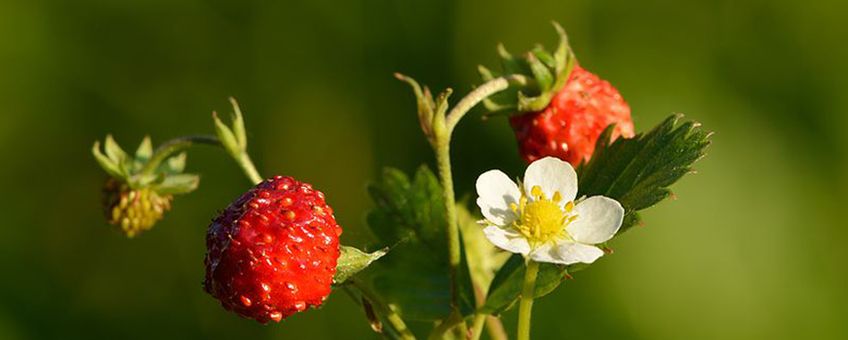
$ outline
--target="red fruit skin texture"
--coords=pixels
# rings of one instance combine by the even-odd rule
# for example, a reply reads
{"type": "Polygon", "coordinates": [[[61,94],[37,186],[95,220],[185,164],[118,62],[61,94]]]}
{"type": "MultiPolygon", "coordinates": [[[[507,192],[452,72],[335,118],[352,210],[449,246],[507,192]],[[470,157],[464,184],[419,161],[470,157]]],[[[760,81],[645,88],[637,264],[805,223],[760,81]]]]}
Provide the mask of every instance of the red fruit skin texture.
{"type": "Polygon", "coordinates": [[[576,166],[583,160],[588,161],[593,153],[598,137],[609,124],[616,123],[612,138],[622,137],[629,138],[634,137],[634,128],[629,107],[620,94],[610,83],[576,65],[572,71],[566,84],[552,99],[548,107],[541,111],[512,116],[510,122],[518,141],[520,154],[528,163],[547,156],[557,157],[576,166]]]}
{"type": "Polygon", "coordinates": [[[326,204],[324,194],[312,188],[310,184],[300,182],[290,177],[277,176],[260,183],[229,205],[210,225],[207,234],[206,275],[204,285],[206,291],[221,302],[223,307],[240,315],[264,323],[272,320],[277,322],[293,314],[311,307],[319,307],[330,293],[339,254],[339,239],[342,229],[335,220],[332,208],[326,204]]]}

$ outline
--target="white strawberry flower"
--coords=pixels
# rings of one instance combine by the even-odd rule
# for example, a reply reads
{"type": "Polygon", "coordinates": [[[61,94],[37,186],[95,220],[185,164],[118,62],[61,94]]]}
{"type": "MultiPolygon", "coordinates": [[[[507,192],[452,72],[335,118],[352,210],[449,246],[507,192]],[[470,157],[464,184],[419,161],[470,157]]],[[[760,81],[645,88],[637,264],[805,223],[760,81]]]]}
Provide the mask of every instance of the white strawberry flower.
{"type": "Polygon", "coordinates": [[[614,236],[622,224],[624,209],[616,200],[602,196],[595,196],[575,201],[578,185],[576,172],[570,164],[554,157],[546,157],[531,163],[526,170],[522,185],[517,184],[500,170],[491,170],[480,175],[476,183],[478,196],[477,203],[485,218],[484,235],[496,246],[507,251],[520,254],[535,261],[561,264],[592,263],[605,253],[595,245],[606,242],[614,236]]]}

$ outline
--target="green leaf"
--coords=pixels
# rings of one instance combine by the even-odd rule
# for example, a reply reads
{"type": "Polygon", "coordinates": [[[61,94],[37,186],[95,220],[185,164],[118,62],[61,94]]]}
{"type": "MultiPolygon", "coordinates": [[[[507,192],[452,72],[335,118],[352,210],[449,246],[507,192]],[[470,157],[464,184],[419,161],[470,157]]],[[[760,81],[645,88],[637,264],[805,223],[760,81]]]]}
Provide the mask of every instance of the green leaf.
{"type": "MultiPolygon", "coordinates": [[[[484,305],[478,311],[489,314],[498,314],[511,308],[518,299],[522,288],[525,269],[525,265],[523,256],[519,254],[515,254],[508,259],[495,276],[493,280],[484,305]]],[[[539,271],[534,292],[534,298],[539,298],[552,292],[566,277],[567,272],[566,267],[547,263],[540,263],[539,271]]]]}
{"type": "Polygon", "coordinates": [[[190,174],[180,174],[176,175],[167,175],[162,182],[154,185],[152,187],[157,193],[164,194],[187,194],[197,189],[200,179],[198,175],[190,174]]]}
{"type": "Polygon", "coordinates": [[[382,257],[387,253],[388,249],[383,249],[370,253],[366,253],[356,248],[347,246],[340,246],[340,250],[341,252],[337,262],[336,273],[333,280],[334,284],[339,284],[344,283],[347,279],[366,268],[373,262],[382,257]]]}
{"type": "MultiPolygon", "coordinates": [[[[391,252],[379,261],[372,264],[373,269],[367,272],[368,282],[390,304],[395,305],[403,317],[412,320],[440,320],[451,313],[451,284],[448,267],[445,207],[441,186],[436,177],[428,168],[421,166],[412,180],[397,169],[386,169],[381,180],[370,185],[368,190],[376,206],[367,216],[368,225],[381,244],[394,245],[391,252]]],[[[474,304],[473,293],[463,247],[459,291],[460,300],[459,309],[465,315],[472,313],[474,304]]]]}
{"type": "Polygon", "coordinates": [[[620,138],[610,144],[612,127],[608,127],[599,139],[592,159],[578,168],[579,188],[578,196],[587,196],[602,195],[618,200],[626,210],[625,222],[619,233],[632,227],[638,220],[636,212],[652,206],[669,196],[671,192],[668,187],[686,174],[691,172],[693,163],[704,156],[711,134],[700,128],[700,124],[692,121],[680,123],[682,115],[676,114],[670,116],[648,133],[638,135],[630,139],[620,138]]]}
{"type": "MultiPolygon", "coordinates": [[[[698,123],[692,122],[679,123],[683,115],[672,115],[648,133],[638,135],[630,139],[620,138],[610,144],[613,125],[608,127],[598,140],[594,154],[589,162],[578,167],[578,197],[602,195],[618,200],[625,209],[625,217],[618,235],[640,221],[637,212],[654,205],[670,195],[669,186],[691,171],[692,164],[703,156],[709,143],[710,133],[703,131],[698,123]]],[[[496,314],[506,310],[519,298],[524,272],[523,258],[519,255],[514,255],[497,273],[490,286],[483,312],[496,314]]],[[[541,264],[536,286],[536,298],[547,294],[557,287],[569,273],[585,268],[585,264],[562,266],[550,264],[541,264]]]]}

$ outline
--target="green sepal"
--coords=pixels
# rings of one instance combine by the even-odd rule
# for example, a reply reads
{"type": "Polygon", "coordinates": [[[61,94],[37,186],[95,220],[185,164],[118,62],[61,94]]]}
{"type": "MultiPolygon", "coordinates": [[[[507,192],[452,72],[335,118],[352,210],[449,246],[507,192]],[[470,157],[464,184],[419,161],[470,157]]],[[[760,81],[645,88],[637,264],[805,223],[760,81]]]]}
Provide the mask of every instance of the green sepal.
{"type": "Polygon", "coordinates": [[[186,164],[187,152],[182,152],[174,156],[168,158],[160,167],[160,172],[163,172],[167,174],[178,174],[183,172],[186,164]]]}
{"type": "Polygon", "coordinates": [[[340,256],[339,256],[336,268],[336,272],[333,279],[333,284],[337,285],[345,282],[352,276],[365,269],[373,262],[384,256],[388,251],[388,247],[371,253],[364,252],[354,247],[346,246],[341,245],[340,248],[340,256]]]}
{"type": "Polygon", "coordinates": [[[509,53],[503,44],[498,44],[497,51],[501,59],[501,65],[503,69],[505,74],[528,74],[528,75],[532,72],[526,62],[518,58],[516,58],[509,53]]]}
{"type": "Polygon", "coordinates": [[[174,175],[169,175],[164,177],[161,182],[152,185],[151,188],[158,193],[164,195],[173,194],[186,194],[196,190],[199,185],[200,177],[194,174],[178,174],[174,175]]]}
{"type": "MultiPolygon", "coordinates": [[[[552,22],[559,37],[559,43],[553,54],[547,51],[542,46],[537,45],[530,51],[526,53],[520,58],[515,57],[499,44],[497,49],[501,60],[503,75],[521,74],[533,80],[525,85],[499,93],[484,101],[485,108],[492,113],[498,113],[506,111],[510,114],[518,114],[539,111],[548,106],[554,95],[564,87],[576,62],[576,59],[568,44],[568,39],[565,32],[559,24],[552,22]]],[[[495,73],[481,67],[479,69],[482,79],[486,81],[494,79],[495,73]]]]}
{"type": "Polygon", "coordinates": [[[142,173],[137,173],[129,177],[125,182],[133,189],[139,189],[151,186],[154,183],[162,183],[165,179],[165,175],[161,173],[152,173],[148,174],[142,173]]]}
{"type": "Polygon", "coordinates": [[[145,136],[136,151],[134,159],[134,166],[139,169],[149,160],[153,153],[152,142],[150,136],[145,136]]]}
{"type": "MultiPolygon", "coordinates": [[[[413,78],[399,73],[394,73],[395,78],[408,84],[411,88],[416,98],[417,112],[420,126],[424,134],[432,144],[435,140],[434,129],[435,119],[440,106],[434,100],[429,88],[423,87],[413,78]]],[[[446,101],[448,96],[440,96],[440,103],[444,102],[442,107],[444,112],[447,108],[446,101]]]]}
{"type": "MultiPolygon", "coordinates": [[[[704,156],[710,141],[711,133],[704,131],[697,122],[680,122],[682,115],[676,114],[669,117],[649,132],[640,134],[630,139],[620,138],[611,143],[613,126],[608,126],[599,138],[593,155],[589,162],[578,166],[578,197],[602,195],[617,200],[625,209],[624,219],[616,237],[640,222],[639,211],[650,207],[671,195],[669,186],[691,171],[692,164],[704,156]]],[[[514,255],[497,273],[490,286],[486,302],[480,311],[486,313],[497,314],[510,308],[519,297],[524,273],[523,259],[522,255],[514,255]]],[[[550,293],[571,273],[586,268],[588,264],[578,264],[567,266],[541,263],[536,284],[536,298],[550,293]]]]}
{"type": "Polygon", "coordinates": [[[557,59],[555,59],[553,55],[546,51],[542,45],[536,45],[530,52],[549,69],[556,70],[557,65],[557,59]]]}
{"type": "Polygon", "coordinates": [[[240,150],[246,150],[247,144],[246,130],[243,115],[241,111],[240,107],[238,103],[234,97],[229,97],[229,101],[233,107],[233,126],[232,130],[240,150]]]}
{"type": "Polygon", "coordinates": [[[111,176],[118,179],[125,179],[128,175],[125,170],[107,156],[103,154],[100,148],[100,141],[95,141],[92,149],[92,153],[95,159],[102,169],[108,173],[111,176]]]}
{"type": "Polygon", "coordinates": [[[238,140],[233,132],[218,116],[216,112],[213,112],[213,119],[215,127],[217,137],[223,146],[231,155],[236,156],[241,154],[242,150],[239,144],[238,140]]]}
{"type": "Polygon", "coordinates": [[[545,90],[549,89],[553,84],[554,80],[554,76],[549,66],[546,65],[538,59],[534,53],[528,52],[525,57],[525,59],[529,66],[531,72],[539,88],[545,90]]]}
{"type": "Polygon", "coordinates": [[[133,160],[118,144],[111,135],[107,135],[104,145],[104,150],[107,157],[117,166],[119,170],[125,177],[131,175],[133,171],[133,160]]]}
{"type": "Polygon", "coordinates": [[[125,162],[129,158],[125,151],[121,148],[111,135],[107,135],[105,140],[104,149],[107,156],[114,162],[118,164],[125,162]]]}
{"type": "MultiPolygon", "coordinates": [[[[485,116],[490,116],[496,113],[517,110],[517,105],[513,99],[517,93],[516,89],[512,88],[509,88],[505,90],[485,98],[482,102],[485,108],[489,113],[485,116]]],[[[485,83],[486,82],[500,76],[500,74],[489,69],[482,65],[478,65],[478,72],[485,83]]]]}
{"type": "Polygon", "coordinates": [[[130,189],[135,190],[150,188],[162,195],[189,193],[197,188],[199,181],[199,176],[190,174],[181,174],[185,167],[186,153],[182,152],[165,160],[153,171],[147,172],[143,171],[153,157],[154,153],[150,136],[145,136],[133,156],[128,155],[115,141],[110,134],[106,136],[102,151],[100,141],[95,141],[92,149],[92,153],[98,163],[108,175],[128,185],[130,189]]]}

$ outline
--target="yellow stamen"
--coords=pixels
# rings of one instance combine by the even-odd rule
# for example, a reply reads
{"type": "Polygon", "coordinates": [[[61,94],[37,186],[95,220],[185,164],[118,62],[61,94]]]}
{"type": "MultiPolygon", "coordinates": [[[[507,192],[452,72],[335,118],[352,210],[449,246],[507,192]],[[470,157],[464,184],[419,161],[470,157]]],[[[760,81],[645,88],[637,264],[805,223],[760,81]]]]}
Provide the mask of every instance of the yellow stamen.
{"type": "Polygon", "coordinates": [[[541,187],[537,185],[538,186],[533,186],[531,189],[531,195],[535,198],[540,199],[544,199],[544,194],[541,189],[541,187]]]}
{"type": "Polygon", "coordinates": [[[577,218],[577,216],[569,213],[573,210],[574,204],[572,201],[567,202],[564,208],[561,208],[562,195],[558,192],[554,193],[552,199],[548,199],[542,190],[540,186],[533,186],[530,191],[530,196],[534,198],[531,202],[526,196],[522,196],[518,204],[514,203],[510,204],[510,209],[520,217],[514,222],[514,226],[534,247],[540,244],[547,242],[570,237],[565,230],[566,226],[577,218]]]}

